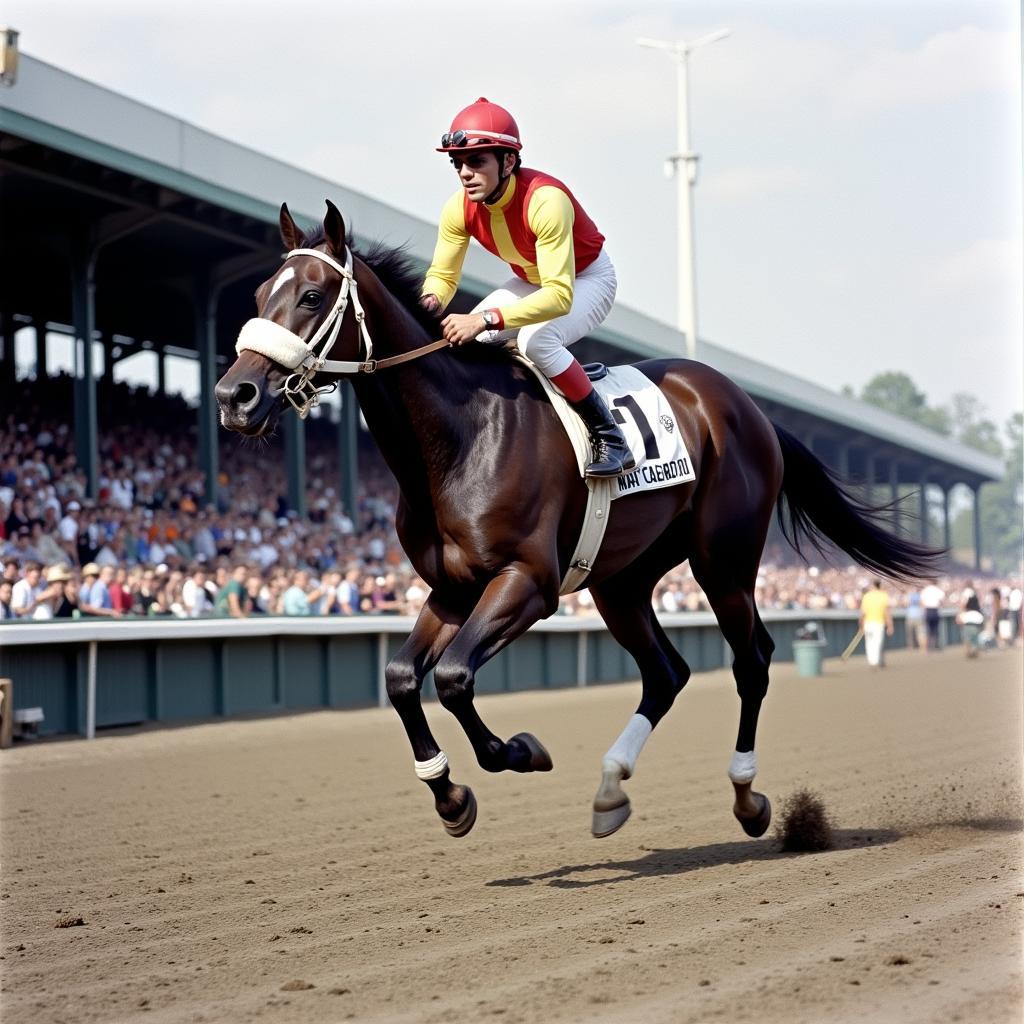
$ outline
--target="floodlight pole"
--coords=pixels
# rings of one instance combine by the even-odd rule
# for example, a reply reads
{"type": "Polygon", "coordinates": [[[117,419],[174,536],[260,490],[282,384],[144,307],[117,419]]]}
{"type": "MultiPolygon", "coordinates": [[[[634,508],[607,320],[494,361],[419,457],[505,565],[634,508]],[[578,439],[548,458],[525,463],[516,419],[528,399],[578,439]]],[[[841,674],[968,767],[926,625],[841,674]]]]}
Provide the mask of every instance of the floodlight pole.
{"type": "Polygon", "coordinates": [[[719,40],[729,35],[731,30],[726,29],[709,34],[690,43],[683,41],[672,42],[642,38],[635,40],[639,46],[667,51],[676,63],[677,77],[677,149],[666,161],[666,172],[677,180],[677,326],[685,334],[688,358],[696,358],[698,333],[695,240],[693,210],[699,155],[691,151],[689,129],[688,61],[690,53],[699,47],[719,40]]]}

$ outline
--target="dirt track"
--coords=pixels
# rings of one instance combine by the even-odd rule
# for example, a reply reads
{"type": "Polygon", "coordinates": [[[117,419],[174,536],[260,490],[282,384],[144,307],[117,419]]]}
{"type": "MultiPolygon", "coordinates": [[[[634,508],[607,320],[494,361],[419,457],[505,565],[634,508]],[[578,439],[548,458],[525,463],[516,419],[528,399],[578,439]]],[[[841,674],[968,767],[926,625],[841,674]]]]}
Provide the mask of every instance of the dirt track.
{"type": "Polygon", "coordinates": [[[732,818],[728,763],[739,708],[727,673],[697,676],[652,739],[628,788],[636,811],[624,830],[605,841],[589,838],[589,811],[603,753],[636,704],[637,685],[486,698],[478,703],[495,732],[535,731],[551,749],[556,768],[549,776],[485,776],[442,708],[429,710],[458,780],[474,785],[481,819],[465,840],[445,836],[417,779],[396,715],[376,710],[225,723],[17,748],[2,754],[2,1016],[8,1021],[383,1021],[622,1022],[1019,1021],[1022,1008],[1021,659],[1019,650],[966,663],[958,651],[923,658],[899,652],[885,673],[870,674],[861,658],[819,680],[799,680],[790,665],[777,668],[760,727],[761,787],[776,803],[803,784],[821,793],[838,828],[839,847],[822,855],[782,855],[772,835],[747,841],[732,818]],[[85,926],[55,928],[64,916],[82,916],[85,926]]]}

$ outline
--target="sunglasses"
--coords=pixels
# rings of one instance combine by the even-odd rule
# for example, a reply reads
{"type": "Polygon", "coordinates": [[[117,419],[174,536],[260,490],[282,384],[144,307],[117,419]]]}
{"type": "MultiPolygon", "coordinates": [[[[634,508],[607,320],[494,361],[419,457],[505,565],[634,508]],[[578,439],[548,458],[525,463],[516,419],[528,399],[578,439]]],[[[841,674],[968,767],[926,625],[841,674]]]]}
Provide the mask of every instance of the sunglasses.
{"type": "Polygon", "coordinates": [[[467,145],[470,141],[466,132],[460,129],[453,132],[446,132],[441,137],[441,146],[446,148],[451,147],[461,148],[467,145]]]}

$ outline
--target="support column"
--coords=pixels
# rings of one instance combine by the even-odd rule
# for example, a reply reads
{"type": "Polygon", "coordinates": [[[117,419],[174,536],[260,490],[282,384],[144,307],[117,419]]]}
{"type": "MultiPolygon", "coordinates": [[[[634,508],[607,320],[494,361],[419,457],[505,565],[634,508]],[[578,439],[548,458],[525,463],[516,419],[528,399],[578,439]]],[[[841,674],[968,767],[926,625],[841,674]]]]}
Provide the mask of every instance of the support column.
{"type": "Polygon", "coordinates": [[[38,317],[33,319],[33,326],[35,337],[35,366],[36,380],[41,380],[47,375],[46,360],[47,347],[46,330],[46,317],[38,317]]]}
{"type": "Polygon", "coordinates": [[[849,482],[850,476],[850,458],[849,460],[850,447],[850,443],[839,442],[837,445],[837,463],[836,468],[844,482],[849,482]]]}
{"type": "Polygon", "coordinates": [[[0,360],[0,386],[3,390],[3,395],[13,394],[16,377],[15,344],[15,334],[18,327],[11,311],[5,310],[2,315],[2,339],[3,345],[2,360],[0,360]]]}
{"type": "Polygon", "coordinates": [[[165,355],[162,346],[155,345],[153,350],[157,358],[157,392],[161,395],[166,394],[166,376],[165,355]]]}
{"type": "Polygon", "coordinates": [[[950,496],[951,486],[944,483],[942,485],[943,509],[943,545],[948,553],[951,549],[950,496]]]}
{"type": "Polygon", "coordinates": [[[216,505],[217,495],[217,478],[219,470],[217,443],[217,409],[214,392],[216,381],[216,316],[218,292],[211,288],[208,275],[204,274],[195,281],[193,296],[194,321],[196,332],[195,341],[199,359],[198,450],[199,464],[204,474],[205,482],[204,498],[207,505],[216,505]]]}
{"type": "Polygon", "coordinates": [[[350,381],[344,381],[340,388],[341,401],[340,410],[338,443],[340,459],[341,495],[345,510],[354,523],[357,521],[356,510],[358,471],[358,406],[353,386],[350,381]]]}
{"type": "Polygon", "coordinates": [[[923,470],[920,477],[919,506],[920,528],[920,539],[922,543],[927,544],[929,539],[929,507],[927,491],[928,485],[928,473],[923,470]]]}
{"type": "MultiPolygon", "coordinates": [[[[264,253],[245,252],[208,268],[193,284],[194,315],[196,320],[196,339],[200,362],[199,439],[201,464],[206,478],[206,503],[215,503],[217,494],[219,421],[214,390],[217,378],[217,311],[221,294],[225,288],[267,268],[268,256],[264,253]]],[[[164,356],[161,351],[158,355],[159,374],[162,386],[165,376],[164,356]]],[[[294,417],[286,412],[284,416],[286,444],[288,436],[288,425],[294,417]]],[[[304,449],[300,461],[304,472],[304,449]]]]}
{"type": "MultiPolygon", "coordinates": [[[[158,220],[159,215],[150,211],[129,210],[101,218],[75,240],[72,250],[72,298],[75,339],[74,345],[76,369],[81,367],[81,378],[76,373],[75,388],[75,404],[76,452],[79,464],[86,474],[88,496],[95,499],[98,486],[97,396],[93,357],[93,336],[95,325],[96,263],[102,248],[158,220]]],[[[44,348],[41,361],[45,373],[45,320],[41,324],[44,348]]],[[[40,325],[37,321],[37,353],[39,346],[40,325]]],[[[112,383],[112,371],[107,383],[112,383]]]]}
{"type": "Polygon", "coordinates": [[[974,485],[972,488],[973,500],[973,529],[974,551],[974,567],[976,571],[981,571],[982,551],[981,520],[980,497],[980,485],[974,485]]]}
{"type": "Polygon", "coordinates": [[[876,457],[870,451],[866,451],[865,456],[865,476],[864,487],[868,504],[873,506],[875,502],[875,486],[877,482],[877,470],[876,457]]]}
{"type": "Polygon", "coordinates": [[[289,409],[282,416],[286,465],[287,469],[287,500],[289,509],[295,511],[301,517],[306,516],[305,485],[305,421],[300,419],[296,413],[289,409]]]}
{"type": "MultiPolygon", "coordinates": [[[[76,456],[80,467],[86,475],[88,496],[95,499],[98,487],[98,443],[96,386],[93,362],[93,335],[95,323],[95,274],[96,250],[83,240],[75,249],[72,268],[72,296],[76,374],[75,379],[75,406],[74,413],[76,456]]],[[[45,373],[45,322],[36,321],[38,359],[40,334],[44,339],[43,365],[45,373]]]]}
{"type": "Polygon", "coordinates": [[[892,519],[893,531],[897,534],[902,534],[901,510],[899,505],[898,462],[894,455],[889,461],[889,477],[890,499],[893,504],[892,519]]]}

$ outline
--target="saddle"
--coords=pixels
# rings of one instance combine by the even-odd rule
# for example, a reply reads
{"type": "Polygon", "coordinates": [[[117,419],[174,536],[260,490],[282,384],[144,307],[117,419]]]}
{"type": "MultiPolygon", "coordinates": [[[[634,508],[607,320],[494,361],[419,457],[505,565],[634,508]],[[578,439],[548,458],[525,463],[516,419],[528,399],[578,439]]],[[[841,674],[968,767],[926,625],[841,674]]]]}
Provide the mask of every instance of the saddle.
{"type": "Polygon", "coordinates": [[[618,478],[587,478],[584,470],[593,458],[589,431],[564,397],[527,356],[508,346],[511,357],[536,377],[562,423],[576,456],[578,471],[590,490],[581,533],[560,589],[560,596],[582,587],[598,555],[607,525],[612,500],[626,494],[676,485],[696,478],[672,409],[658,387],[632,365],[609,368],[600,363],[587,364],[583,368],[607,402],[629,443],[636,462],[636,468],[618,478]]]}

